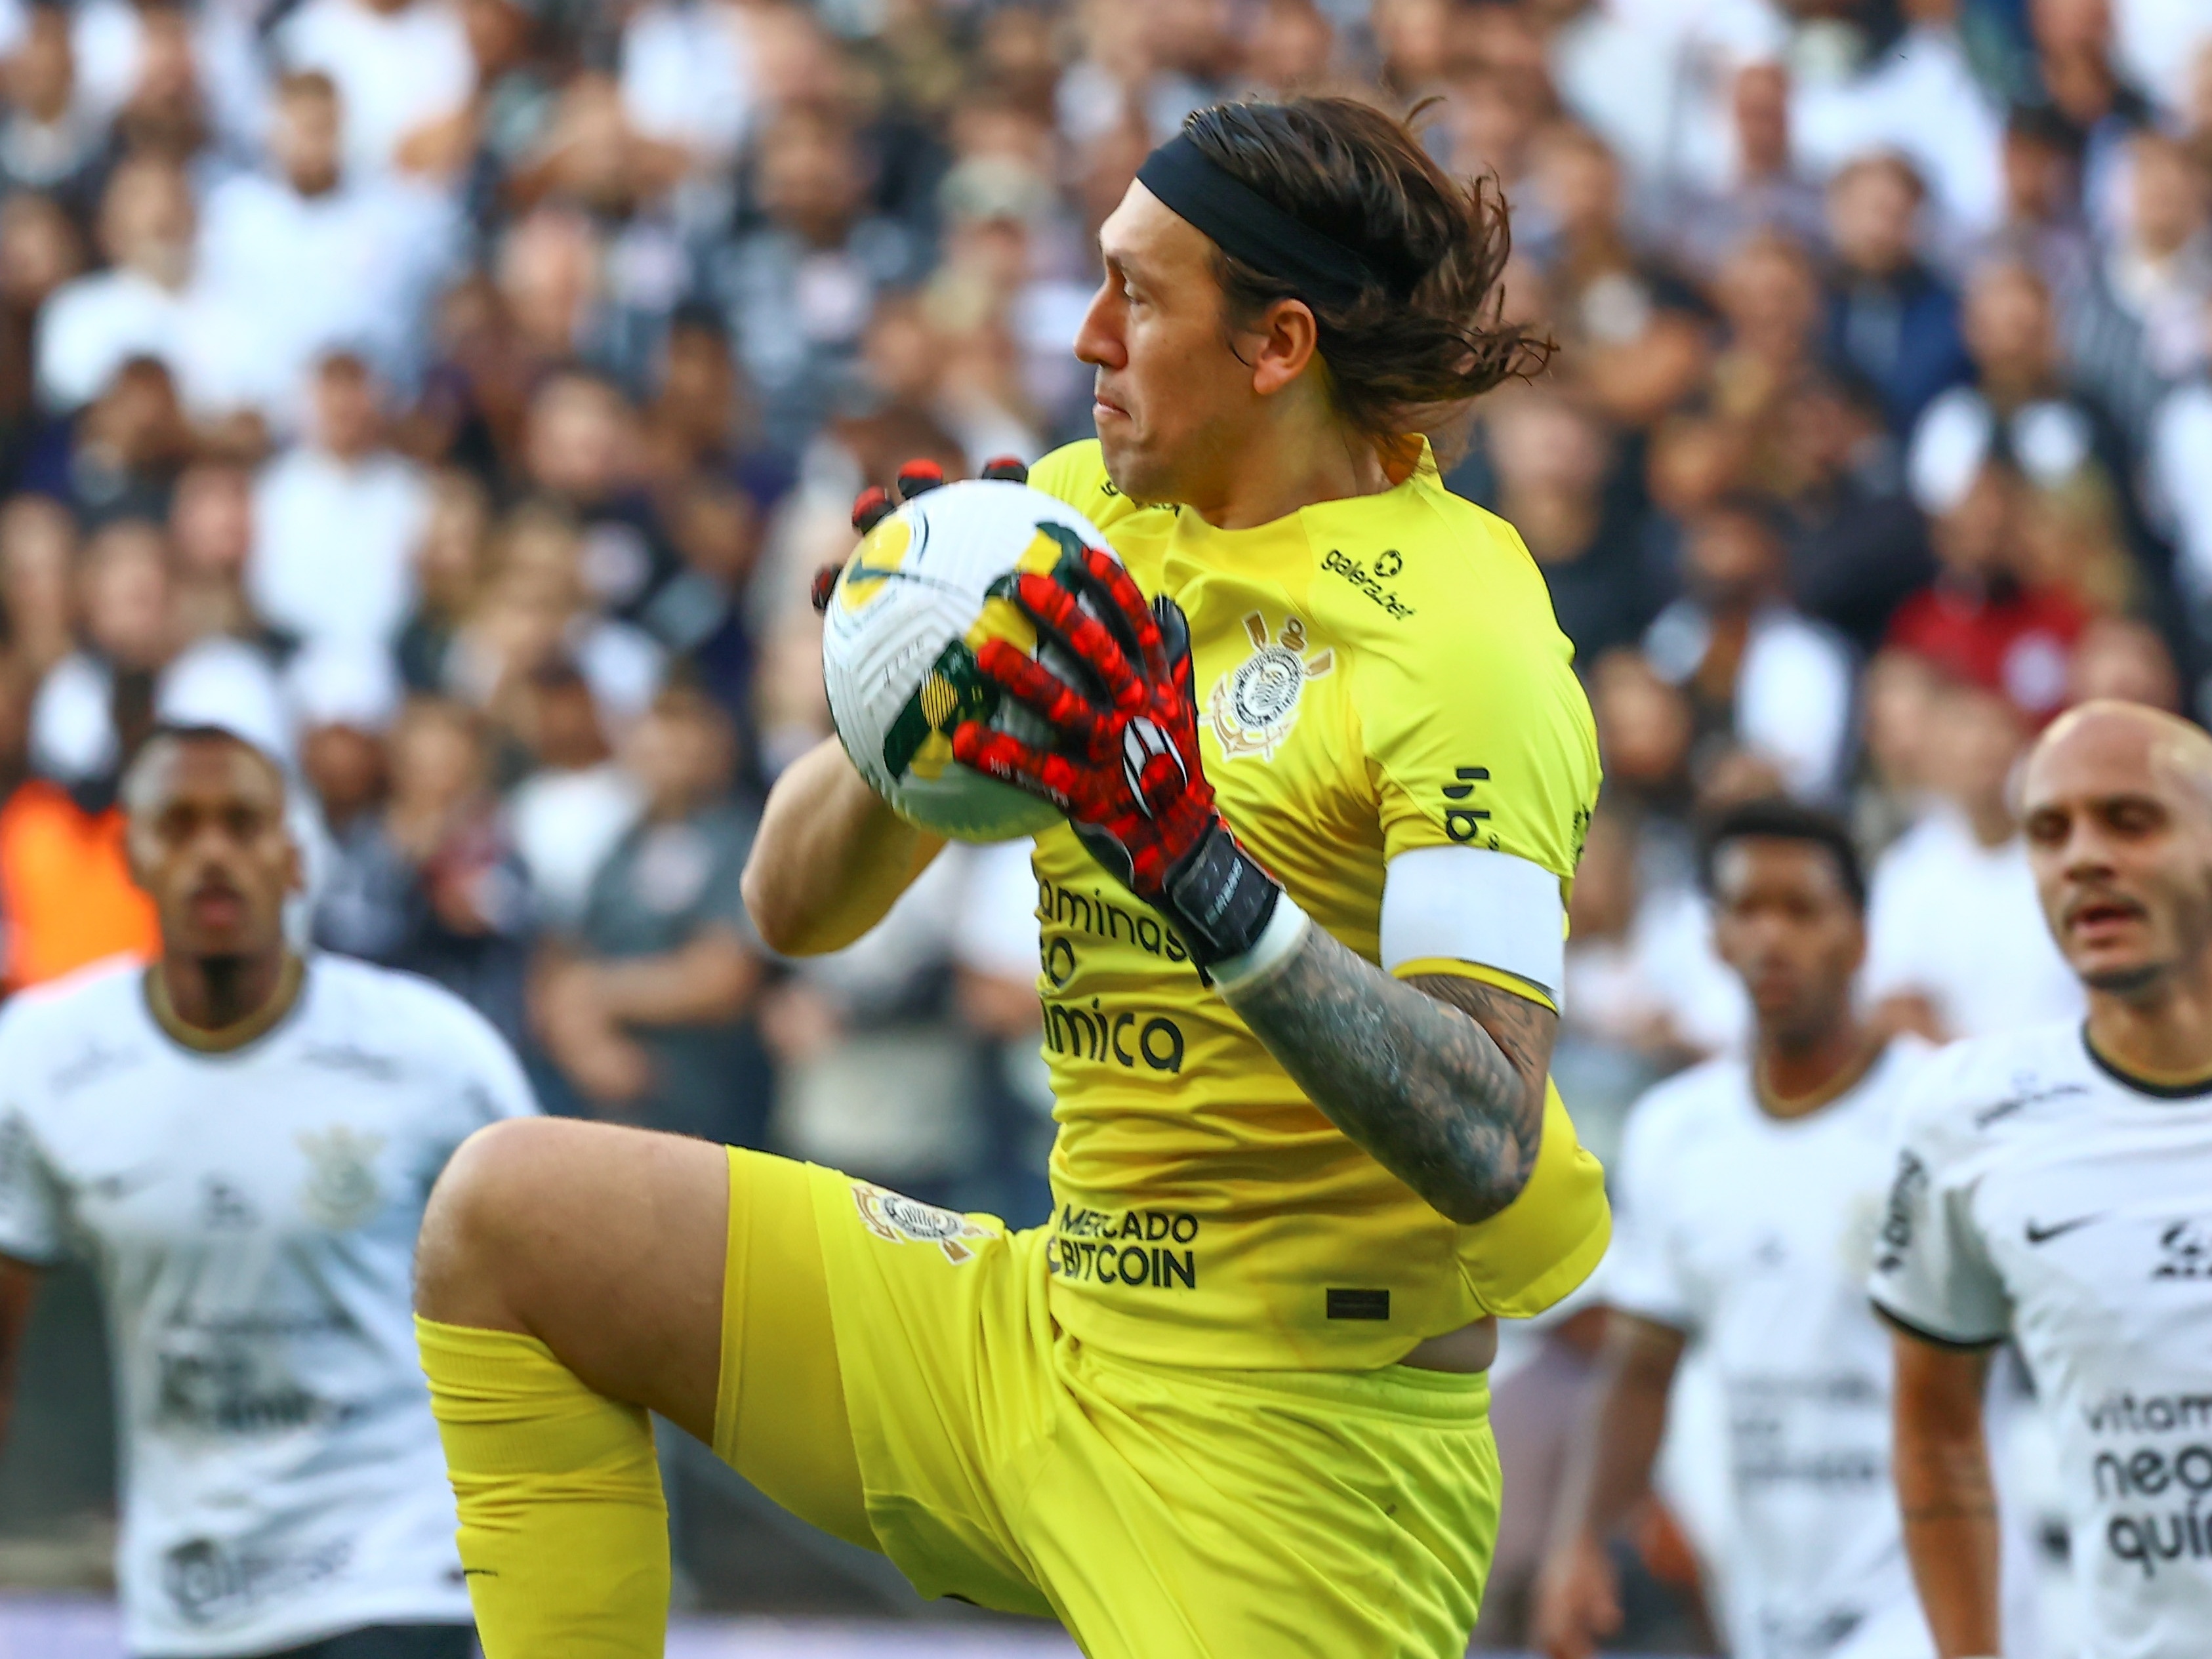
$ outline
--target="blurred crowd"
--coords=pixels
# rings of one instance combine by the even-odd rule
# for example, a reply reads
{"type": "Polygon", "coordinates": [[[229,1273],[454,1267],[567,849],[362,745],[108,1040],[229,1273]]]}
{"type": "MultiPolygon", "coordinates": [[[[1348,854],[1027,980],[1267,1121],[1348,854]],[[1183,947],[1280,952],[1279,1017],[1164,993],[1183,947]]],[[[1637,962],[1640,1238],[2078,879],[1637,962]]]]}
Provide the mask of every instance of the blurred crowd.
{"type": "Polygon", "coordinates": [[[1512,520],[1547,576],[1596,707],[1609,781],[1576,893],[1560,1081],[1601,1152],[1640,1087],[1741,1032],[1741,993],[1711,958],[1688,848],[1701,810],[1776,788],[1848,808],[1878,858],[1872,986],[1894,1024],[1955,1036],[2073,997],[2031,906],[2005,787],[2022,742],[2069,700],[2105,693],[2196,710],[2212,663],[2212,14],[2198,0],[0,0],[0,910],[9,989],[152,938],[120,862],[117,769],[154,721],[213,720],[252,732],[296,764],[312,872],[297,926],[323,945],[425,972],[464,993],[522,1048],[550,1105],[799,1152],[939,1197],[1042,1212],[1033,899],[1019,848],[948,857],[868,941],[820,963],[772,961],[748,929],[736,882],[763,787],[827,727],[806,577],[850,545],[849,500],[913,456],[961,471],[1086,435],[1090,379],[1068,347],[1095,276],[1092,235],[1147,152],[1192,109],[1227,96],[1342,91],[1412,110],[1440,163],[1499,180],[1514,211],[1502,310],[1554,336],[1553,368],[1436,437],[1453,486],[1512,520]]]}

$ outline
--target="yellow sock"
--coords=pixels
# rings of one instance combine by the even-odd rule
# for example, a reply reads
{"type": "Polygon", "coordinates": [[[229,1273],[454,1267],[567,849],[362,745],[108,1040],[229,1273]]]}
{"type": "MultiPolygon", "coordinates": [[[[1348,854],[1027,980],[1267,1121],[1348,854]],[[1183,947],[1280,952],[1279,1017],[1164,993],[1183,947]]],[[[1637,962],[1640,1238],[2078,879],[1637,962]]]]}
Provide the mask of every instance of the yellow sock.
{"type": "Polygon", "coordinates": [[[595,1395],[536,1340],[521,1334],[447,1325],[416,1318],[416,1334],[459,1514],[459,1545],[486,1659],[659,1659],[665,1647],[670,1579],[666,1513],[647,1413],[595,1395]]]}

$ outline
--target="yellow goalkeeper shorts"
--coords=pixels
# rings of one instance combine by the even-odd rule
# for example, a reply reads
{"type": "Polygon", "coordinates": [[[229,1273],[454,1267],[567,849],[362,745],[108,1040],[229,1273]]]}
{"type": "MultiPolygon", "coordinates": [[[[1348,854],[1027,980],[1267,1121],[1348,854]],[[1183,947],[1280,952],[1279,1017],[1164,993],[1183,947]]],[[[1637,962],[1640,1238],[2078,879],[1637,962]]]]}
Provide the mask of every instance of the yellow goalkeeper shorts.
{"type": "Polygon", "coordinates": [[[791,1508],[844,1535],[869,1534],[922,1593],[1059,1618],[1091,1659],[1462,1659],[1494,1544],[1501,1490],[1484,1378],[1394,1367],[1363,1373],[1211,1370],[1130,1362],[1077,1342],[1049,1318],[1045,1235],[931,1207],[829,1170],[733,1150],[730,1266],[725,1296],[724,1387],[716,1448],[791,1508]],[[814,1378],[845,1407],[801,1397],[814,1378]]]}

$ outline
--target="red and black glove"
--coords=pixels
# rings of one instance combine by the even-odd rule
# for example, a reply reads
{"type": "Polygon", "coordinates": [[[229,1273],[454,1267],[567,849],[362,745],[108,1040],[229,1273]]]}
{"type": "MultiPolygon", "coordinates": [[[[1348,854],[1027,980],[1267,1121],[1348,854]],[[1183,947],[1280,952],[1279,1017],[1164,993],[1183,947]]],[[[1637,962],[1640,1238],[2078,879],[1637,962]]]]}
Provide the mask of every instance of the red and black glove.
{"type": "Polygon", "coordinates": [[[1012,597],[1042,629],[1065,646],[1090,685],[1071,685],[1008,641],[988,640],[976,653],[981,672],[1052,726],[1057,743],[1042,750],[978,722],[964,722],[953,732],[954,757],[965,764],[1046,799],[1066,813],[1078,836],[1098,861],[1173,924],[1200,969],[1248,951],[1260,940],[1281,896],[1281,888],[1237,842],[1218,811],[1200,757],[1187,618],[1170,599],[1147,604],[1124,567],[1097,549],[1070,550],[1050,574],[1023,574],[1014,580],[1012,597]]]}
{"type": "MultiPolygon", "coordinates": [[[[899,506],[946,483],[943,467],[934,461],[916,459],[902,465],[896,477],[895,491],[872,484],[855,497],[850,519],[855,531],[865,536],[899,506]]],[[[811,580],[811,602],[817,615],[826,613],[842,567],[841,561],[820,566],[811,580]]],[[[979,474],[983,479],[1025,483],[1028,468],[1018,457],[1000,456],[987,462],[979,474]]]]}

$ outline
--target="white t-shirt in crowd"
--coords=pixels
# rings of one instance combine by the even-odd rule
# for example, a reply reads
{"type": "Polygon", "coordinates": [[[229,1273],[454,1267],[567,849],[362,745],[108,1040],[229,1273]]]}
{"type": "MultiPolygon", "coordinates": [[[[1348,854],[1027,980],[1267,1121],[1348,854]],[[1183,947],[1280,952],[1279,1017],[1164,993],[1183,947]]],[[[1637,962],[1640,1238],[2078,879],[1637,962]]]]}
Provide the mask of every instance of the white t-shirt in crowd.
{"type": "Polygon", "coordinates": [[[364,353],[380,373],[403,388],[411,383],[425,340],[424,316],[459,248],[459,220],[449,203],[433,191],[388,176],[348,183],[320,197],[303,197],[280,179],[250,172],[228,177],[208,194],[199,239],[198,282],[231,312],[254,319],[255,382],[266,404],[289,417],[301,405],[313,360],[324,349],[344,349],[364,353]]]}
{"type": "Polygon", "coordinates": [[[276,29],[276,56],[284,69],[323,70],[336,82],[342,101],[344,155],[348,171],[364,176],[389,169],[398,143],[415,129],[450,113],[466,103],[476,82],[475,63],[459,12],[441,0],[414,0],[392,12],[378,11],[356,0],[309,0],[276,29]]]}
{"type": "Polygon", "coordinates": [[[1976,1347],[2012,1338],[2025,1359],[2058,1443],[2076,1579],[2086,1589],[2087,1651],[2101,1659],[2201,1659],[2212,1628],[2212,1091],[2174,1097],[2125,1080],[2090,1054],[2079,1025],[2067,1022],[1954,1045],[1930,1061],[1907,1091],[1900,1152],[1871,1286],[1875,1302],[1900,1322],[1939,1342],[1976,1347]]]}
{"type": "Polygon", "coordinates": [[[414,598],[413,557],[430,512],[431,491],[420,467],[386,451],[349,464],[317,447],[302,444],[270,462],[257,481],[254,495],[254,540],[246,573],[246,589],[258,615],[310,641],[386,644],[399,633],[414,598]]]}
{"type": "Polygon", "coordinates": [[[273,1030],[235,1052],[205,1054],[179,1045],[150,1016],[138,966],[105,966],[18,997],[0,1015],[0,1252],[37,1263],[85,1254],[101,1280],[117,1378],[125,1476],[118,1571],[130,1651],[147,1656],[264,1654],[374,1623],[465,1622],[471,1615],[454,1542],[455,1511],[413,1340],[410,1285],[416,1241],[429,1188],[459,1142],[481,1125],[535,1109],[519,1063],[490,1027],[457,999],[425,981],[338,957],[310,957],[297,1003],[273,1030]]]}
{"type": "Polygon", "coordinates": [[[620,88],[624,114],[637,131],[649,137],[688,146],[709,162],[723,161],[736,153],[750,124],[755,100],[754,51],[743,10],[712,3],[668,3],[663,0],[635,9],[623,27],[620,88]]]}
{"type": "Polygon", "coordinates": [[[1899,1038],[1848,1093],[1802,1119],[1778,1121],[1759,1106],[1743,1058],[1717,1059],[1658,1085],[1633,1108],[1615,1171],[1616,1232],[1600,1285],[1609,1304],[1690,1334],[1711,1363],[1727,1401],[1739,1557],[1730,1572],[1749,1627],[1741,1633],[1747,1659],[1925,1659],[1933,1650],[1910,1577],[1889,1472],[1890,1337],[1868,1307],[1864,1291],[1893,1157],[1899,1095],[1928,1054],[1917,1039],[1899,1038]]]}
{"type": "Polygon", "coordinates": [[[2022,840],[2016,836],[1994,850],[1979,843],[1961,812],[1940,806],[1899,839],[1876,862],[1870,884],[1866,993],[1871,998],[1914,992],[1929,996],[1952,1036],[1979,1036],[2081,1014],[2083,993],[2048,933],[2022,840]]]}

